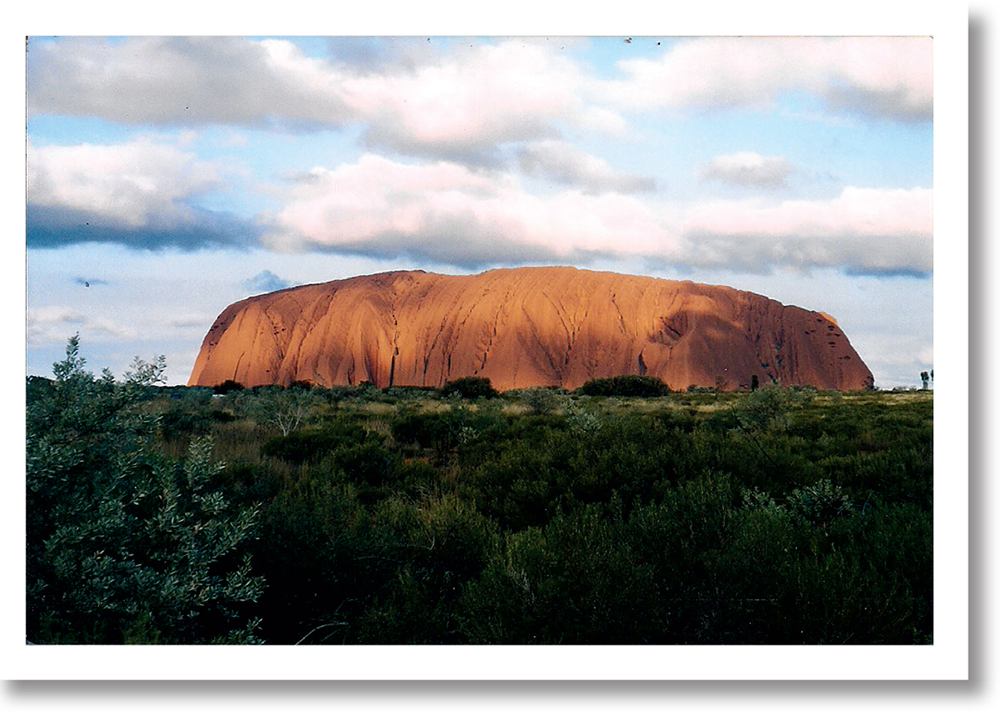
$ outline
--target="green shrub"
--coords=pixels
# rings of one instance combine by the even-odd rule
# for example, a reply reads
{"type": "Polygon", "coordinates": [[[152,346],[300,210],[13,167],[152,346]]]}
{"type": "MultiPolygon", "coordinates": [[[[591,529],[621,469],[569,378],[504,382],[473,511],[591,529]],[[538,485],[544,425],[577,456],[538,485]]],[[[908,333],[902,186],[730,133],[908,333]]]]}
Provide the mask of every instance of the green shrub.
{"type": "Polygon", "coordinates": [[[453,411],[439,413],[409,413],[392,424],[391,429],[393,437],[399,444],[415,444],[422,448],[431,448],[443,451],[452,449],[458,445],[461,431],[465,424],[464,414],[453,411]]]}
{"type": "Polygon", "coordinates": [[[532,413],[536,415],[546,415],[551,413],[556,410],[559,402],[559,396],[555,390],[548,388],[536,388],[528,390],[522,391],[520,395],[522,401],[530,408],[532,413]]]}
{"type": "Polygon", "coordinates": [[[585,395],[611,397],[642,397],[647,398],[665,396],[671,393],[669,387],[660,379],[652,376],[623,375],[607,378],[601,378],[588,381],[580,387],[579,392],[585,395]]]}
{"type": "Polygon", "coordinates": [[[813,485],[794,490],[788,497],[786,504],[787,509],[795,516],[811,524],[826,527],[835,518],[853,511],[853,505],[848,496],[844,494],[840,487],[833,485],[827,478],[813,485]]]}
{"type": "Polygon", "coordinates": [[[499,414],[479,411],[474,413],[458,408],[447,411],[426,413],[406,413],[391,425],[392,438],[401,445],[415,445],[421,448],[434,450],[436,457],[445,457],[461,444],[469,443],[491,428],[503,427],[497,424],[502,420],[499,414]]]}
{"type": "Polygon", "coordinates": [[[162,357],[150,365],[138,359],[121,384],[106,370],[100,379],[85,371],[76,336],[69,341],[65,360],[54,365],[55,380],[49,393],[34,400],[27,409],[27,632],[30,642],[76,644],[258,642],[250,610],[262,591],[263,581],[251,573],[245,545],[254,534],[259,512],[254,508],[233,508],[218,487],[221,466],[211,460],[211,440],[195,440],[183,464],[163,457],[155,449],[156,421],[139,407],[149,386],[160,381],[165,365],[162,357]]]}
{"type": "Polygon", "coordinates": [[[350,632],[353,642],[373,644],[451,644],[468,642],[462,627],[462,612],[459,601],[464,588],[480,574],[497,544],[496,527],[469,503],[451,494],[409,502],[394,498],[381,503],[374,510],[372,524],[374,529],[383,533],[381,557],[400,562],[395,577],[378,592],[350,632]]]}
{"type": "Polygon", "coordinates": [[[786,430],[790,423],[789,412],[796,403],[796,397],[792,392],[779,386],[771,385],[754,391],[741,397],[735,402],[733,409],[737,416],[740,427],[747,431],[757,432],[775,429],[780,430],[786,430]]]}
{"type": "Polygon", "coordinates": [[[466,587],[462,597],[464,627],[470,643],[517,644],[636,644],[653,642],[660,618],[653,567],[629,545],[620,512],[614,502],[611,506],[591,505],[558,515],[544,528],[531,528],[507,537],[502,547],[496,549],[481,576],[466,587]]]}
{"type": "Polygon", "coordinates": [[[274,457],[289,463],[301,465],[306,462],[317,462],[336,449],[361,444],[371,437],[360,424],[345,422],[339,422],[321,427],[309,428],[274,437],[264,443],[261,448],[261,454],[270,457],[274,457]]]}
{"type": "Polygon", "coordinates": [[[499,394],[493,387],[489,379],[482,377],[464,377],[447,382],[441,389],[441,394],[446,397],[454,395],[457,395],[464,399],[489,398],[496,398],[499,394]]]}
{"type": "Polygon", "coordinates": [[[232,379],[228,379],[214,386],[213,390],[215,394],[224,395],[236,391],[240,391],[244,390],[244,386],[239,382],[232,379]]]}
{"type": "Polygon", "coordinates": [[[394,473],[401,461],[399,455],[388,450],[380,443],[369,440],[363,443],[340,448],[332,456],[334,463],[343,470],[349,480],[372,487],[381,487],[389,483],[393,478],[394,473]]]}

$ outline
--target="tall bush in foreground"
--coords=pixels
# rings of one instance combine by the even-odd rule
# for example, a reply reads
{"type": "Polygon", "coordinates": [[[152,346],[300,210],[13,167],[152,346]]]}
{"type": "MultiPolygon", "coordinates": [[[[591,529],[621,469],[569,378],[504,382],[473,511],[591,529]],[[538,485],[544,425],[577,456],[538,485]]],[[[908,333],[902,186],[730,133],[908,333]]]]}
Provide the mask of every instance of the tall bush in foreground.
{"type": "Polygon", "coordinates": [[[264,581],[251,575],[249,559],[242,558],[241,547],[253,534],[257,512],[252,509],[235,510],[215,488],[221,465],[211,462],[211,440],[195,441],[186,463],[171,462],[155,451],[156,420],[138,407],[146,388],[161,381],[165,365],[162,357],[150,365],[138,359],[121,384],[106,369],[100,379],[85,371],[77,337],[70,338],[64,361],[54,364],[55,379],[48,390],[35,392],[27,404],[27,634],[30,642],[75,644],[257,642],[245,607],[259,597],[264,581]]]}

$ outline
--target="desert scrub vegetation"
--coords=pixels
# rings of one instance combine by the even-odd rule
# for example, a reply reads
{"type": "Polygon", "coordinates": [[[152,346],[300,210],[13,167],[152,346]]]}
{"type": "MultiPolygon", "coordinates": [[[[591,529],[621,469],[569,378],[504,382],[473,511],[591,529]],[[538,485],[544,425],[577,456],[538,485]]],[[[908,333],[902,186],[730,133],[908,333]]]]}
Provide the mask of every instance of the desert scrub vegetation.
{"type": "MultiPolygon", "coordinates": [[[[932,643],[933,393],[832,393],[765,387],[751,393],[688,392],[597,395],[543,388],[489,395],[480,382],[470,391],[372,387],[212,390],[157,387],[144,382],[121,421],[95,396],[93,416],[107,417],[106,456],[129,441],[119,435],[129,418],[144,418],[143,466],[127,471],[116,492],[129,492],[166,470],[184,487],[184,467],[203,471],[200,488],[219,494],[220,527],[248,526],[206,569],[211,596],[194,604],[196,630],[180,630],[174,623],[179,608],[130,583],[131,603],[102,614],[95,605],[72,608],[65,601],[103,601],[92,582],[77,588],[56,576],[59,539],[43,511],[69,517],[81,495],[70,489],[37,487],[28,556],[50,573],[28,582],[40,642],[94,641],[94,630],[111,631],[116,642],[260,640],[267,644],[922,644],[932,643]],[[267,414],[308,400],[308,407],[293,427],[267,414]]],[[[115,547],[163,547],[137,523],[159,516],[156,507],[134,512],[133,524],[112,526],[87,550],[77,534],[65,571],[101,579],[97,566],[115,547]]],[[[107,480],[107,459],[83,460],[33,445],[37,472],[73,466],[77,480],[107,480]]],[[[58,377],[29,383],[29,394],[56,387],[58,377]]]]}
{"type": "Polygon", "coordinates": [[[161,455],[155,443],[164,423],[141,405],[166,368],[162,358],[150,364],[139,360],[120,383],[107,370],[99,378],[86,371],[76,336],[68,342],[65,360],[54,365],[54,381],[35,381],[27,392],[26,495],[27,537],[27,635],[29,642],[82,644],[158,643],[171,644],[259,642],[252,607],[262,591],[263,579],[252,574],[247,543],[253,536],[259,514],[258,507],[232,507],[220,482],[221,466],[212,459],[212,438],[201,436],[205,427],[201,418],[172,418],[168,428],[189,427],[195,436],[183,462],[161,455]]]}

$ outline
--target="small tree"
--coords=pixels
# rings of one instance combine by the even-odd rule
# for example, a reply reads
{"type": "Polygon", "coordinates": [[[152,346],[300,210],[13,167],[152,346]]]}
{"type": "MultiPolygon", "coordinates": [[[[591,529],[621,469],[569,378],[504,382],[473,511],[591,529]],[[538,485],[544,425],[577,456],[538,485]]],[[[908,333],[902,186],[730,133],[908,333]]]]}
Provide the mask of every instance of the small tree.
{"type": "Polygon", "coordinates": [[[930,379],[930,373],[927,371],[921,371],[920,375],[922,383],[922,389],[927,390],[929,385],[930,379]]]}
{"type": "Polygon", "coordinates": [[[27,409],[27,629],[30,642],[70,644],[256,642],[253,623],[241,609],[259,595],[264,582],[250,574],[249,560],[241,557],[242,544],[253,535],[257,510],[233,509],[214,487],[222,466],[211,461],[211,441],[196,441],[185,464],[169,460],[156,452],[157,420],[139,407],[147,387],[162,381],[165,364],[162,356],[150,364],[138,359],[121,384],[106,369],[100,379],[85,371],[77,335],[69,340],[65,360],[53,365],[55,378],[47,392],[37,390],[27,409]]]}
{"type": "Polygon", "coordinates": [[[532,413],[536,415],[546,415],[552,413],[556,408],[558,404],[558,396],[552,389],[546,388],[535,388],[521,392],[521,397],[525,404],[530,408],[532,413]]]}
{"type": "Polygon", "coordinates": [[[788,424],[788,414],[792,407],[796,405],[797,395],[793,392],[778,386],[769,386],[752,392],[741,397],[734,406],[740,427],[745,431],[753,432],[771,430],[784,430],[788,424]]]}
{"type": "Polygon", "coordinates": [[[279,387],[268,387],[241,394],[241,407],[261,425],[274,426],[285,436],[304,425],[309,419],[317,405],[322,401],[322,396],[314,390],[299,388],[284,389],[279,387]]]}

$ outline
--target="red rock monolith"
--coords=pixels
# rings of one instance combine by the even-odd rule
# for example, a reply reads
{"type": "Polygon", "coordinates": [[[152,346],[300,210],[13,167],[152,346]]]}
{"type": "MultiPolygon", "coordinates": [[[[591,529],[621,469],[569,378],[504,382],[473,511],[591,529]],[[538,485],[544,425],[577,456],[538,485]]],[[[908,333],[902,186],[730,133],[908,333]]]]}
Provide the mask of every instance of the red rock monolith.
{"type": "Polygon", "coordinates": [[[563,267],[498,269],[472,276],[448,276],[417,271],[384,273],[287,289],[246,299],[225,308],[205,337],[188,385],[213,386],[230,379],[247,386],[305,381],[324,386],[361,384],[434,387],[463,376],[487,377],[498,390],[550,386],[573,389],[594,378],[631,374],[657,376],[677,391],[700,385],[724,389],[749,388],[755,375],[760,384],[806,385],[821,389],[858,390],[873,387],[873,376],[832,317],[731,288],[563,267]]]}

